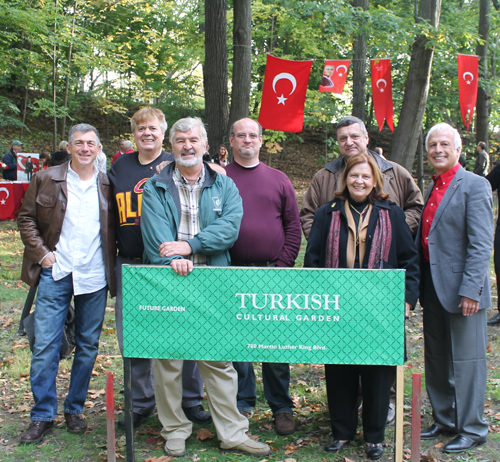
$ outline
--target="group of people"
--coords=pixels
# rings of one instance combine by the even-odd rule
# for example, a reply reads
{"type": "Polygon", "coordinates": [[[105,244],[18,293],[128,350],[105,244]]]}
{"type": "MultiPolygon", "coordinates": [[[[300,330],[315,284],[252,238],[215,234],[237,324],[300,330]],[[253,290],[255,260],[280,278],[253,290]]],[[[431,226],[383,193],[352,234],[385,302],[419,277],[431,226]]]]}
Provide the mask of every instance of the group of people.
{"type": "MultiPolygon", "coordinates": [[[[68,431],[82,433],[88,428],[82,413],[91,374],[96,357],[108,290],[115,299],[118,344],[123,352],[121,266],[150,264],[170,266],[178,275],[187,276],[197,266],[293,267],[299,251],[302,231],[308,241],[304,266],[314,268],[397,268],[406,270],[406,314],[420,300],[424,310],[426,385],[433,409],[434,425],[422,433],[422,438],[433,438],[447,432],[455,437],[443,447],[446,452],[462,452],[486,441],[488,427],[483,417],[486,376],[486,309],[490,304],[488,265],[493,239],[492,197],[489,182],[459,167],[461,141],[457,130],[446,124],[437,124],[429,132],[425,143],[435,174],[425,201],[408,171],[368,149],[369,138],[363,121],[351,116],[338,123],[337,136],[341,156],[315,174],[299,213],[294,189],[287,175],[260,162],[262,126],[248,117],[232,124],[229,140],[235,159],[226,167],[202,160],[208,148],[207,132],[201,119],[188,117],[175,122],[169,132],[172,154],[162,150],[167,124],[162,111],[148,107],[137,111],[130,121],[137,151],[117,155],[107,175],[97,170],[93,164],[101,148],[98,131],[88,124],[78,124],[70,130],[67,151],[72,156],[70,162],[37,173],[28,189],[17,221],[25,247],[22,277],[30,286],[38,286],[35,320],[35,341],[30,375],[34,401],[30,426],[20,439],[24,443],[38,443],[51,428],[57,413],[56,378],[61,338],[69,304],[74,297],[76,324],[76,347],[69,390],[63,406],[68,431]]],[[[132,358],[133,425],[137,427],[157,408],[167,456],[178,457],[186,455],[186,441],[192,433],[192,423],[214,423],[222,449],[266,457],[271,447],[247,437],[248,423],[256,404],[256,380],[252,363],[224,361],[192,361],[132,358]],[[202,407],[204,382],[210,412],[202,407]]],[[[381,458],[394,368],[387,366],[331,365],[324,367],[333,439],[325,448],[329,453],[339,451],[356,436],[359,384],[361,380],[363,405],[363,429],[367,457],[373,460],[381,458]]],[[[273,413],[276,432],[283,436],[296,431],[290,392],[290,365],[285,363],[263,363],[262,370],[265,397],[273,413]]]]}

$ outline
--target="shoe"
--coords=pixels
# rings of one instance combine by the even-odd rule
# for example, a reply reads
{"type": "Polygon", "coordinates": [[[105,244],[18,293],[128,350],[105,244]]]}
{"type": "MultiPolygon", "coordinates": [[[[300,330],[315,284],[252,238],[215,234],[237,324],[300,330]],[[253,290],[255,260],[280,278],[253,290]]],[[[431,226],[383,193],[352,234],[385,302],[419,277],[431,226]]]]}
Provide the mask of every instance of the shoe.
{"type": "Polygon", "coordinates": [[[43,436],[51,430],[53,426],[53,421],[33,421],[30,425],[28,429],[22,436],[20,440],[21,443],[28,444],[36,443],[40,442],[43,438],[43,436]]]}
{"type": "Polygon", "coordinates": [[[345,441],[333,440],[325,446],[325,451],[328,452],[337,452],[343,449],[344,446],[349,443],[349,440],[345,441]]]}
{"type": "Polygon", "coordinates": [[[186,454],[185,447],[185,440],[180,438],[172,438],[174,439],[167,440],[164,447],[164,450],[167,455],[173,457],[181,457],[186,454]]]}
{"type": "Polygon", "coordinates": [[[70,414],[65,412],[64,415],[67,426],[68,431],[72,433],[84,433],[87,429],[87,423],[81,414],[70,414]]]}
{"type": "Polygon", "coordinates": [[[434,424],[424,431],[421,432],[420,438],[425,440],[428,439],[433,439],[444,433],[445,433],[445,431],[434,423],[434,424]]]}
{"type": "Polygon", "coordinates": [[[212,422],[212,418],[210,413],[204,410],[203,406],[201,404],[196,406],[187,408],[184,407],[182,408],[186,417],[192,422],[203,425],[208,424],[212,422]]]}
{"type": "MultiPolygon", "coordinates": [[[[142,425],[143,421],[152,416],[153,414],[154,408],[145,413],[141,414],[133,412],[133,425],[134,429],[135,429],[142,425]]],[[[126,428],[125,417],[123,417],[123,418],[119,420],[117,424],[120,429],[124,429],[126,428]]]]}
{"type": "Polygon", "coordinates": [[[370,460],[376,460],[380,459],[384,452],[384,450],[382,444],[378,444],[368,443],[367,442],[366,455],[370,460]]]}
{"type": "Polygon", "coordinates": [[[483,444],[487,441],[486,440],[482,441],[475,441],[465,436],[461,435],[457,435],[456,437],[444,446],[443,451],[447,453],[458,453],[466,451],[471,449],[478,445],[483,444]]]}
{"type": "Polygon", "coordinates": [[[237,445],[232,447],[229,447],[223,443],[221,443],[221,448],[227,450],[234,452],[240,452],[260,457],[269,455],[271,452],[271,448],[266,444],[260,443],[249,438],[237,445]]]}
{"type": "Polygon", "coordinates": [[[386,425],[388,425],[395,421],[395,405],[392,403],[389,404],[387,419],[386,420],[386,425]]]}
{"type": "Polygon", "coordinates": [[[497,315],[487,320],[487,325],[493,325],[500,324],[500,311],[497,315]]]}
{"type": "Polygon", "coordinates": [[[248,419],[252,418],[253,416],[253,411],[239,410],[239,413],[248,419]]]}
{"type": "Polygon", "coordinates": [[[276,433],[279,435],[287,435],[291,434],[295,432],[295,426],[294,417],[292,413],[286,412],[279,412],[274,415],[276,433]]]}

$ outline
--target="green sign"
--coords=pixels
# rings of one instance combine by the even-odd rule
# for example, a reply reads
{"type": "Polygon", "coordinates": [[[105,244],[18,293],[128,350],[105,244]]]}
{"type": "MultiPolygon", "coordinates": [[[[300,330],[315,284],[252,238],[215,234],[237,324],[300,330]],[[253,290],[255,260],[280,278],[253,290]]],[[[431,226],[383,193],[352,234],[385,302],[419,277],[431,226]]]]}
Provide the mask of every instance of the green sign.
{"type": "Polygon", "coordinates": [[[124,356],[129,357],[269,362],[402,365],[404,360],[404,312],[405,274],[403,270],[367,270],[231,267],[196,267],[187,277],[179,276],[169,267],[124,265],[123,270],[123,318],[124,356]]]}

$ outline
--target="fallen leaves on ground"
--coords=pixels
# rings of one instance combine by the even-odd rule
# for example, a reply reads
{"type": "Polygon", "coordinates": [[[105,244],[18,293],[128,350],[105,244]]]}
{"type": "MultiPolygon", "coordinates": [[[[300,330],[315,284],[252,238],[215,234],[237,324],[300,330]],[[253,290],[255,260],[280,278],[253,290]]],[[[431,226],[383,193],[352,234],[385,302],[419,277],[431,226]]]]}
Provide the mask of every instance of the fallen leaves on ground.
{"type": "Polygon", "coordinates": [[[197,432],[196,439],[202,441],[203,441],[214,438],[214,434],[210,432],[211,431],[205,428],[202,428],[197,432]]]}
{"type": "Polygon", "coordinates": [[[169,462],[173,460],[174,460],[174,458],[167,456],[163,456],[159,457],[150,457],[146,459],[145,458],[145,462],[169,462]]]}

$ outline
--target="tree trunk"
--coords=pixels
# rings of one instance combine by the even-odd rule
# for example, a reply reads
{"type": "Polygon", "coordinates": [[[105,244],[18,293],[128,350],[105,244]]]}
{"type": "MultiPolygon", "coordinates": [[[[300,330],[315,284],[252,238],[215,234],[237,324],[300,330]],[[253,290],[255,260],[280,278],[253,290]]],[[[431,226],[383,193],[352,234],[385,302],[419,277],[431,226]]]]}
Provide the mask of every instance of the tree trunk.
{"type": "Polygon", "coordinates": [[[230,126],[236,121],[249,115],[249,105],[251,78],[252,57],[251,54],[251,0],[233,0],[234,10],[233,43],[233,69],[231,99],[231,105],[229,117],[228,133],[230,126]]]}
{"type": "MultiPolygon", "coordinates": [[[[407,170],[411,171],[420,133],[428,95],[434,48],[427,47],[428,40],[424,35],[416,36],[413,46],[408,74],[405,86],[405,90],[402,107],[389,158],[394,161],[404,166],[407,170]]],[[[427,20],[434,28],[438,28],[441,9],[441,0],[421,0],[418,21],[427,20]]]]}
{"type": "Polygon", "coordinates": [[[205,102],[205,121],[208,127],[208,134],[210,145],[210,154],[215,154],[217,148],[223,141],[227,128],[229,116],[228,103],[228,75],[226,31],[227,0],[205,0],[205,62],[203,67],[205,102]]]}
{"type": "Polygon", "coordinates": [[[72,37],[71,41],[69,45],[68,54],[68,66],[66,78],[64,100],[64,112],[61,130],[61,139],[65,140],[66,122],[67,117],[66,116],[67,106],[68,100],[69,86],[71,71],[71,64],[73,43],[74,37],[76,16],[78,4],[78,0],[76,0],[74,6],[73,16],[72,29],[71,35],[72,37]]]}
{"type": "MultiPolygon", "coordinates": [[[[56,150],[57,142],[57,108],[56,95],[57,89],[56,85],[57,73],[57,46],[58,45],[54,44],[53,51],[53,64],[52,86],[53,108],[54,112],[53,119],[53,152],[57,151],[56,150]]],[[[54,36],[58,35],[57,34],[57,19],[54,20],[54,36]]],[[[56,11],[57,13],[58,0],[55,0],[56,11]]]]}
{"type": "MultiPolygon", "coordinates": [[[[366,57],[367,51],[365,39],[365,35],[360,35],[356,37],[353,47],[354,49],[353,67],[353,104],[352,115],[366,122],[365,99],[366,69],[366,57]]],[[[360,7],[365,11],[367,11],[369,7],[369,0],[353,0],[353,7],[360,7]]]]}
{"type": "Polygon", "coordinates": [[[490,21],[490,0],[480,0],[479,27],[479,32],[480,38],[485,42],[482,44],[478,43],[476,49],[476,53],[479,57],[479,83],[476,107],[477,116],[476,117],[476,142],[484,141],[487,145],[488,150],[488,129],[489,107],[489,100],[488,91],[485,80],[488,79],[488,62],[487,58],[490,21]]]}

